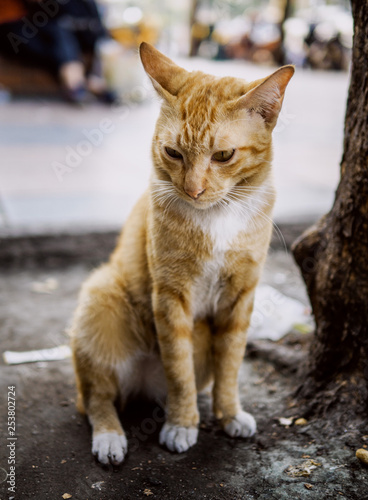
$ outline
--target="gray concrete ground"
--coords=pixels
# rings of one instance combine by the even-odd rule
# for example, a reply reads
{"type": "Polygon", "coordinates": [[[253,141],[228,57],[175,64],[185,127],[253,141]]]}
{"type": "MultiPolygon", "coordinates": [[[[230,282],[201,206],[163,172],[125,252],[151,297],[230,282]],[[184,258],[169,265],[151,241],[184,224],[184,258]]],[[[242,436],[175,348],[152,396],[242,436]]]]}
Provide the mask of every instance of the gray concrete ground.
{"type": "MultiPolygon", "coordinates": [[[[273,347],[282,349],[282,356],[267,359],[267,349],[260,350],[254,342],[243,365],[240,382],[243,407],[253,413],[258,423],[258,434],[249,440],[232,440],[224,435],[211,415],[209,395],[200,396],[201,424],[198,444],[185,454],[179,455],[172,454],[158,445],[158,433],[163,421],[163,411],[155,404],[134,403],[121,417],[129,438],[130,451],[122,467],[102,467],[94,461],[90,451],[90,429],[86,420],[76,412],[73,369],[70,360],[7,366],[0,360],[0,500],[23,498],[50,500],[69,498],[79,500],[126,500],[149,497],[165,500],[187,499],[236,500],[344,499],[365,500],[368,471],[355,457],[355,450],[368,442],[361,431],[348,423],[326,442],[323,432],[325,420],[308,420],[305,425],[285,427],[278,422],[279,417],[304,417],[294,407],[290,396],[298,384],[296,368],[306,353],[310,340],[308,336],[295,334],[273,347]],[[7,401],[8,387],[15,386],[16,441],[10,438],[7,423],[7,401]],[[10,473],[9,456],[14,452],[16,493],[7,490],[6,473],[10,473]],[[12,450],[6,445],[15,443],[12,450]]],[[[79,286],[90,270],[91,265],[78,264],[47,269],[40,268],[1,270],[0,297],[1,350],[22,350],[52,347],[69,341],[65,331],[76,302],[79,286]],[[34,282],[43,282],[52,277],[58,285],[51,294],[34,293],[34,282]]],[[[298,271],[287,252],[270,252],[263,281],[304,301],[305,294],[298,271]]]]}
{"type": "MultiPolygon", "coordinates": [[[[115,228],[121,225],[133,205],[148,183],[150,168],[150,144],[159,104],[149,91],[151,84],[142,80],[142,85],[134,90],[147,99],[141,106],[132,104],[112,109],[97,105],[76,109],[62,102],[51,102],[40,99],[33,101],[26,100],[0,104],[0,232],[42,231],[87,228],[115,228]]],[[[347,73],[312,72],[298,69],[287,91],[283,110],[274,134],[275,144],[274,168],[278,194],[275,216],[277,222],[308,220],[316,219],[330,208],[338,179],[343,137],[343,124],[348,81],[347,73]]],[[[219,75],[233,75],[252,80],[269,74],[274,69],[256,66],[243,62],[217,62],[194,59],[178,61],[186,68],[201,70],[219,75]]]]}

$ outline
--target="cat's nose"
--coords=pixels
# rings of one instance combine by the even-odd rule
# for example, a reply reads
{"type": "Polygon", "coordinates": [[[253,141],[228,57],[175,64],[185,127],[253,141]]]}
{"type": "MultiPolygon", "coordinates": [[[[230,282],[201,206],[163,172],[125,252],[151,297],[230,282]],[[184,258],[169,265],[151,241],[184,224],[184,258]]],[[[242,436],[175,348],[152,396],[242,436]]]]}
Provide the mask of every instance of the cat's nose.
{"type": "Polygon", "coordinates": [[[192,190],[185,190],[185,191],[191,198],[195,200],[199,198],[206,190],[207,189],[198,188],[200,189],[192,190]]]}

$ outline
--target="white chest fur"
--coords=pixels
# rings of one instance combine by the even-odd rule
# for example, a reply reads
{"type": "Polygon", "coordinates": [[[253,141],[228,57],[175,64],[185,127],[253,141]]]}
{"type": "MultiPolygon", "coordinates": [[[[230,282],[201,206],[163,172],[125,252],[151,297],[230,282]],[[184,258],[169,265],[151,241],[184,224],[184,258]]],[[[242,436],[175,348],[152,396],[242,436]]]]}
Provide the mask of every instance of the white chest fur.
{"type": "Polygon", "coordinates": [[[202,271],[195,281],[192,288],[192,311],[194,319],[202,318],[216,313],[224,284],[223,277],[226,273],[224,268],[226,264],[226,254],[228,250],[236,248],[239,244],[236,240],[238,235],[249,230],[257,230],[260,221],[254,221],[255,216],[260,216],[262,222],[267,222],[267,218],[264,214],[264,206],[268,204],[266,197],[268,186],[263,186],[242,204],[229,200],[227,207],[217,207],[212,210],[205,211],[197,210],[191,210],[190,216],[195,225],[201,229],[205,235],[210,237],[212,244],[212,252],[211,259],[203,263],[202,271]]]}
{"type": "Polygon", "coordinates": [[[201,274],[195,281],[192,288],[192,312],[194,320],[214,315],[216,312],[223,284],[221,277],[221,273],[224,265],[225,256],[225,252],[218,252],[215,258],[204,263],[201,274]]]}
{"type": "Polygon", "coordinates": [[[201,275],[197,277],[192,289],[192,312],[194,319],[198,319],[213,315],[215,315],[224,283],[222,277],[226,257],[226,253],[232,246],[238,234],[246,230],[248,222],[245,218],[230,212],[220,211],[216,213],[204,214],[199,213],[195,221],[206,235],[210,236],[212,243],[212,258],[204,263],[201,275]]]}

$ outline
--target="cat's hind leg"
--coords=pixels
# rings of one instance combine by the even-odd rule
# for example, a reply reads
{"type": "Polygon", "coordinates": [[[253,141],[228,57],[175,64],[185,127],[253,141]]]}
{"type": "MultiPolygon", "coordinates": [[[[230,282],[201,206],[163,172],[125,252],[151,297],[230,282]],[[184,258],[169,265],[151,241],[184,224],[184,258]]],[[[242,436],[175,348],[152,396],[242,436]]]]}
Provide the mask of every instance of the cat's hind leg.
{"type": "Polygon", "coordinates": [[[87,416],[92,428],[92,452],[96,457],[100,463],[105,464],[111,463],[117,465],[123,462],[128,449],[127,440],[119,419],[115,404],[119,390],[117,380],[113,373],[102,373],[87,360],[85,360],[75,348],[74,353],[74,362],[77,380],[78,396],[78,409],[83,411],[87,416]]]}
{"type": "Polygon", "coordinates": [[[75,314],[71,331],[73,356],[78,390],[78,406],[87,416],[92,427],[92,452],[102,464],[110,463],[121,464],[127,452],[127,441],[115,405],[118,396],[127,397],[129,393],[129,366],[137,347],[134,332],[134,320],[129,302],[124,291],[124,283],[120,282],[118,275],[112,266],[105,265],[95,271],[83,286],[79,300],[79,304],[75,314]],[[121,381],[116,368],[122,367],[127,366],[124,375],[123,393],[121,393],[121,381]]]}

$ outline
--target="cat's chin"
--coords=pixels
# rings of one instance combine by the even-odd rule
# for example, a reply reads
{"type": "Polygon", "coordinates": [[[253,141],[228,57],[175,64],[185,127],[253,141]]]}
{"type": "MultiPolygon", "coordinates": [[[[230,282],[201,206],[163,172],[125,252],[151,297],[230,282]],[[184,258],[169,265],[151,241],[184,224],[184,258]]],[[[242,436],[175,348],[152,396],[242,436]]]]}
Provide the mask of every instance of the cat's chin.
{"type": "Polygon", "coordinates": [[[195,210],[204,211],[208,210],[217,206],[218,206],[218,201],[211,201],[201,200],[193,201],[185,199],[186,200],[181,200],[185,202],[186,206],[190,207],[195,210]]]}
{"type": "Polygon", "coordinates": [[[203,202],[201,203],[191,203],[190,205],[196,210],[205,211],[213,207],[215,205],[212,203],[207,202],[203,202]]]}

